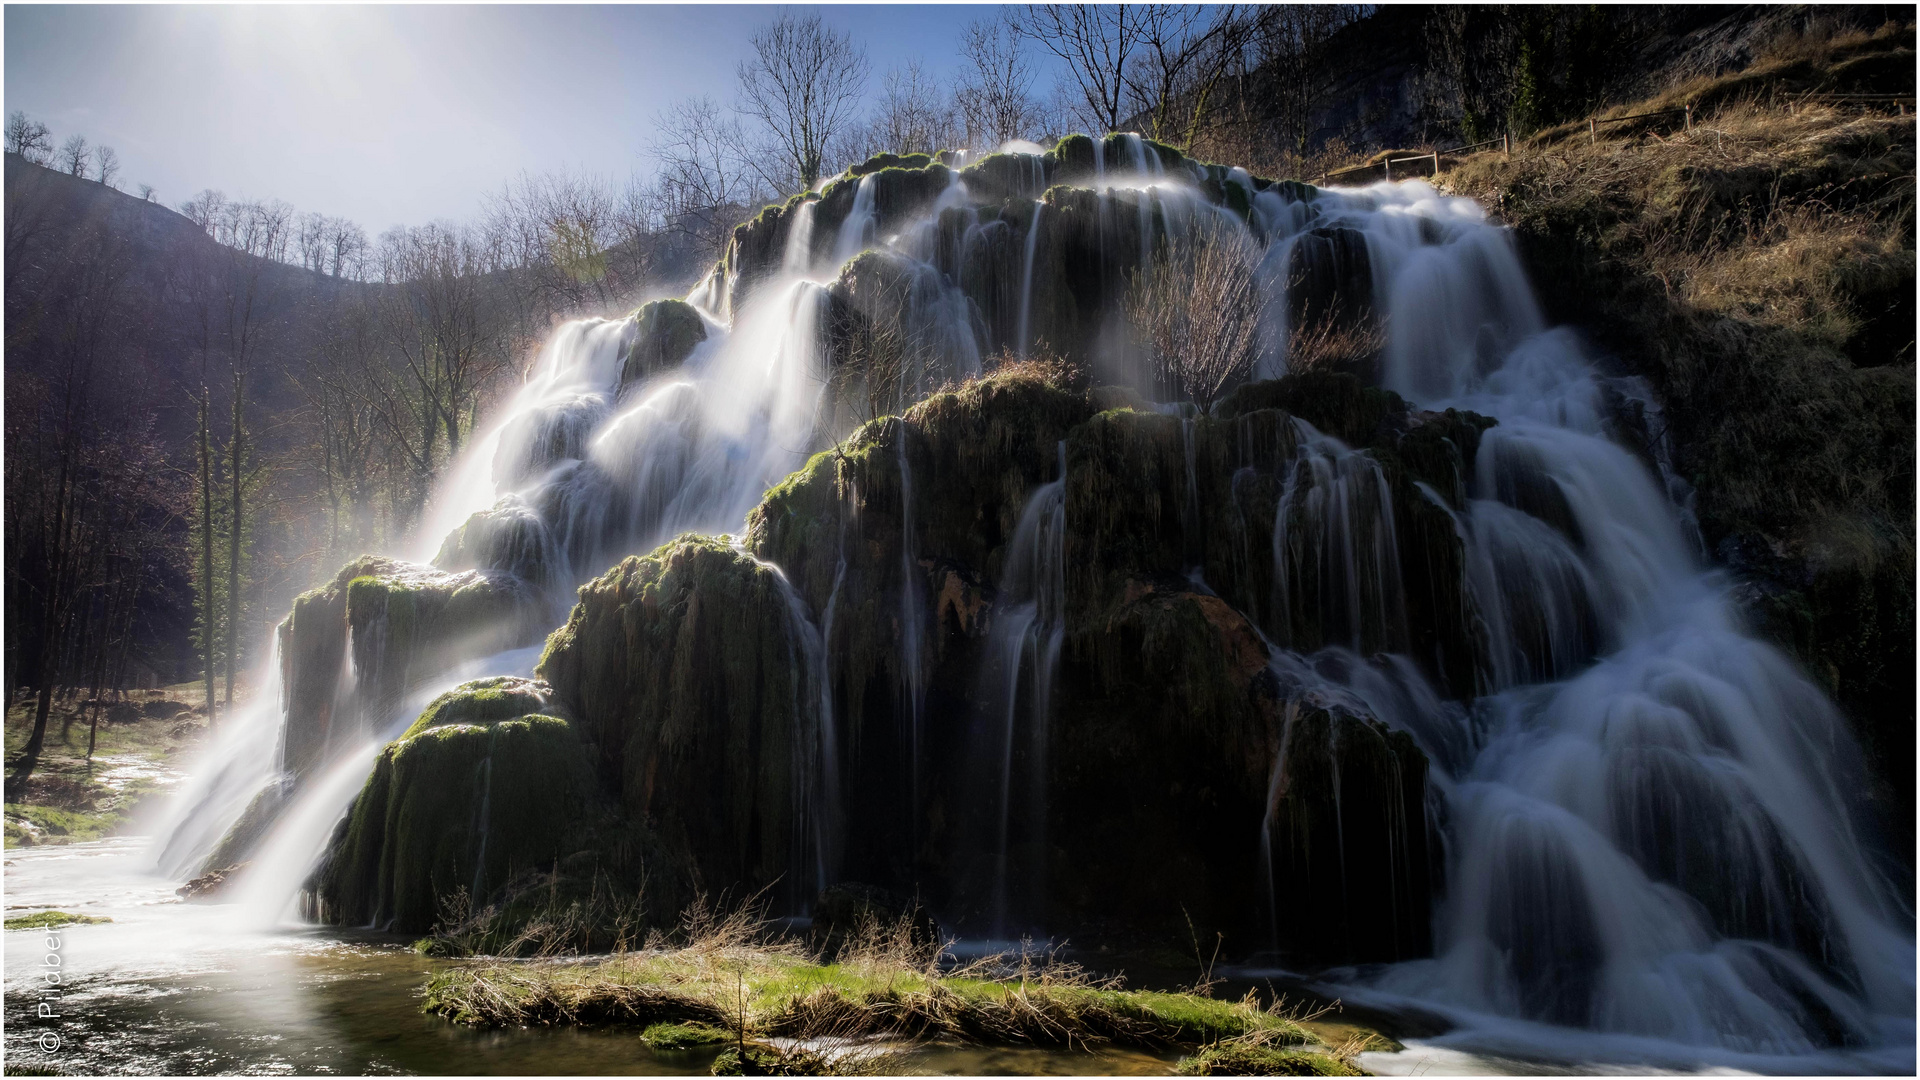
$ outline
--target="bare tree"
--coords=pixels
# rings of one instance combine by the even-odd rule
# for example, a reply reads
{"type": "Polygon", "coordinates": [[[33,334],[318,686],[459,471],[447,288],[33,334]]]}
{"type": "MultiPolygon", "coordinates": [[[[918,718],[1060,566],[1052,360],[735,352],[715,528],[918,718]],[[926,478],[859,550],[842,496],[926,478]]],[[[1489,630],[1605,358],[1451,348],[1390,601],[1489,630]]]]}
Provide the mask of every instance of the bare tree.
{"type": "Polygon", "coordinates": [[[405,465],[407,490],[403,498],[410,513],[423,504],[440,466],[460,451],[472,429],[484,393],[498,377],[513,372],[512,358],[520,342],[514,337],[509,306],[494,295],[502,268],[495,247],[479,232],[443,223],[421,227],[393,229],[382,236],[379,255],[384,289],[379,310],[382,333],[397,359],[390,370],[377,369],[370,389],[382,433],[405,465]]]}
{"type": "Polygon", "coordinates": [[[207,188],[197,195],[182,203],[179,208],[181,213],[211,237],[219,239],[220,224],[226,216],[228,199],[221,191],[207,188]]]}
{"type": "Polygon", "coordinates": [[[882,94],[873,121],[873,138],[884,148],[896,153],[933,153],[947,147],[953,136],[952,116],[943,104],[937,80],[925,71],[917,56],[903,66],[890,69],[883,80],[882,94]]]}
{"type": "Polygon", "coordinates": [[[786,14],[752,35],[753,57],[739,65],[737,72],[742,96],[741,113],[757,121],[771,141],[778,168],[762,168],[761,179],[776,191],[796,182],[801,189],[812,189],[820,179],[825,156],[836,135],[854,122],[869,72],[865,51],[854,46],[847,36],[825,27],[818,15],[800,16],[786,14]]]}
{"type": "Polygon", "coordinates": [[[1020,45],[1020,35],[1002,20],[978,20],[965,27],[960,50],[966,65],[955,94],[956,108],[961,117],[969,147],[982,149],[995,148],[1010,140],[1033,136],[1040,110],[1030,93],[1035,72],[1020,45]]]}
{"type": "Polygon", "coordinates": [[[95,148],[93,154],[95,165],[95,179],[106,186],[113,187],[119,172],[119,163],[117,153],[112,147],[103,145],[95,148]]]}
{"type": "Polygon", "coordinates": [[[1095,136],[1118,129],[1127,116],[1128,92],[1125,74],[1142,40],[1145,20],[1138,5],[1104,5],[1049,4],[1027,6],[1012,18],[1011,26],[1024,38],[1033,40],[1066,63],[1080,96],[1075,108],[1079,120],[1094,129],[1095,136]]]}
{"type": "Polygon", "coordinates": [[[645,266],[636,269],[628,261],[616,266],[614,247],[622,239],[616,194],[599,179],[564,172],[535,176],[525,174],[489,200],[484,232],[508,264],[522,271],[524,281],[532,285],[536,300],[552,312],[566,312],[591,307],[605,308],[637,288],[645,266]]]}
{"type": "Polygon", "coordinates": [[[326,265],[325,272],[335,278],[363,279],[367,272],[367,261],[371,248],[367,235],[357,223],[344,218],[327,218],[324,237],[326,265]]]}
{"type": "Polygon", "coordinates": [[[139,195],[142,200],[150,202],[155,201],[155,190],[153,186],[149,184],[141,183],[138,189],[139,195]]]}
{"type": "Polygon", "coordinates": [[[97,218],[71,237],[41,252],[49,286],[34,295],[35,319],[18,320],[18,282],[9,280],[7,431],[10,442],[5,456],[6,644],[8,694],[24,682],[37,692],[33,729],[8,781],[16,791],[37,765],[56,684],[77,682],[88,641],[102,632],[100,591],[110,574],[123,511],[152,493],[130,466],[139,454],[135,417],[151,408],[110,351],[135,328],[127,324],[137,260],[128,237],[97,218]]]}
{"type": "Polygon", "coordinates": [[[1148,353],[1160,392],[1184,397],[1205,414],[1224,392],[1249,373],[1256,358],[1264,301],[1255,276],[1260,253],[1249,236],[1236,224],[1209,218],[1198,221],[1188,235],[1168,242],[1132,279],[1124,302],[1128,317],[1148,353]]]}
{"type": "Polygon", "coordinates": [[[90,154],[89,144],[83,136],[76,134],[68,138],[61,148],[60,162],[66,172],[77,177],[84,177],[90,154]]]}
{"type": "Polygon", "coordinates": [[[1364,14],[1361,5],[1315,4],[1281,4],[1259,7],[1250,28],[1255,75],[1252,86],[1242,91],[1242,100],[1257,99],[1263,106],[1272,135],[1298,154],[1304,154],[1313,135],[1310,117],[1328,99],[1331,63],[1330,42],[1335,33],[1364,14]]]}
{"type": "Polygon", "coordinates": [[[29,119],[23,110],[16,110],[8,115],[5,138],[5,152],[16,154],[33,163],[44,164],[52,157],[54,150],[51,133],[45,124],[29,119]]]}
{"type": "Polygon", "coordinates": [[[717,257],[737,224],[744,220],[759,191],[742,150],[744,138],[738,119],[729,115],[709,97],[682,99],[654,117],[657,138],[647,151],[660,167],[653,189],[656,213],[663,228],[692,237],[705,257],[717,257]]]}
{"type": "Polygon", "coordinates": [[[300,215],[297,223],[294,243],[299,259],[299,265],[308,270],[324,274],[327,262],[326,237],[329,220],[323,215],[310,212],[300,215]]]}
{"type": "Polygon", "coordinates": [[[1153,4],[1136,6],[1140,47],[1125,72],[1125,83],[1136,111],[1145,118],[1147,132],[1153,139],[1187,148],[1206,119],[1219,104],[1218,91],[1246,40],[1247,26],[1235,4],[1210,9],[1185,5],[1153,4]]]}

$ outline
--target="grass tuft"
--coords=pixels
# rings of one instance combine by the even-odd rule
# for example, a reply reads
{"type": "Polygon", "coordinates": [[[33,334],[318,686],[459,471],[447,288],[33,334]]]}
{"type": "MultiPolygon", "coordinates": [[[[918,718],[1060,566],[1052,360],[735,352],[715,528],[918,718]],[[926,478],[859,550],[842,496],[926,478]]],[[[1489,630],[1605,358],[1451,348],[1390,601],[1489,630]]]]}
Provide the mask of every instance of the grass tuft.
{"type": "Polygon", "coordinates": [[[5,930],[51,929],[69,925],[111,923],[112,918],[48,910],[27,915],[6,918],[4,924],[5,930]]]}

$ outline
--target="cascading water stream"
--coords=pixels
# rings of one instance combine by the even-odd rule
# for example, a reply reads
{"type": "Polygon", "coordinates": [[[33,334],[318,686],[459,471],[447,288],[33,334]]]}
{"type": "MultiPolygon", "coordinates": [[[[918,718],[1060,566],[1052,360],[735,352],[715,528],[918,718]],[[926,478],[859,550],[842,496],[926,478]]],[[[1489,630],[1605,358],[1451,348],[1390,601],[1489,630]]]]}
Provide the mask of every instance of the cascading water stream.
{"type": "Polygon", "coordinates": [[[1273,531],[1275,612],[1305,612],[1322,625],[1321,639],[1367,653],[1404,651],[1407,612],[1389,489],[1382,467],[1369,455],[1352,450],[1295,418],[1292,423],[1298,448],[1279,501],[1273,531]]]}
{"type": "MultiPolygon", "coordinates": [[[[1023,843],[1036,852],[1044,850],[1046,753],[1053,681],[1065,632],[1065,443],[1058,447],[1058,478],[1037,488],[1027,502],[1008,546],[986,648],[989,665],[982,701],[996,710],[997,807],[992,912],[994,935],[1004,937],[1010,928],[1010,846],[1015,800],[1023,799],[1027,813],[1023,843]],[[1024,797],[1016,794],[1015,755],[1024,740],[1028,785],[1024,797]],[[1021,738],[1021,689],[1027,689],[1025,739],[1021,738]]],[[[1024,876],[1030,893],[1043,889],[1041,859],[1024,876]]]]}
{"type": "Polygon", "coordinates": [[[1034,264],[1044,202],[1035,201],[1025,241],[1017,335],[1017,355],[1023,358],[1028,357],[1031,344],[1031,314],[1034,264]]]}
{"type": "Polygon", "coordinates": [[[896,423],[896,461],[900,479],[901,563],[900,601],[900,652],[906,702],[906,740],[909,762],[910,853],[918,845],[918,812],[921,805],[921,757],[922,725],[926,699],[925,670],[922,636],[926,619],[923,612],[922,577],[916,570],[912,472],[907,454],[907,428],[904,419],[896,423]]]}
{"type": "Polygon", "coordinates": [[[875,184],[873,174],[867,174],[859,179],[851,210],[838,231],[833,254],[833,265],[837,267],[872,245],[874,240],[875,218],[875,184]]]}
{"type": "MultiPolygon", "coordinates": [[[[1393,967],[1376,986],[1456,1008],[1754,1053],[1806,1053],[1834,1039],[1873,1043],[1913,1007],[1913,941],[1894,895],[1874,871],[1849,811],[1850,742],[1834,709],[1773,649],[1745,635],[1721,579],[1699,564],[1664,487],[1639,460],[1606,438],[1600,379],[1571,333],[1546,329],[1506,234],[1484,223],[1479,208],[1412,182],[1321,198],[1323,222],[1364,233],[1387,337],[1386,383],[1424,408],[1467,408],[1500,420],[1482,442],[1468,507],[1457,518],[1466,542],[1470,597],[1489,630],[1492,694],[1466,713],[1385,693],[1392,664],[1351,657],[1332,678],[1319,662],[1285,661],[1305,683],[1411,732],[1428,751],[1449,807],[1449,892],[1436,918],[1436,957],[1393,967]]],[[[1353,582],[1364,539],[1351,537],[1335,578],[1353,582]]],[[[1364,577],[1386,581],[1399,571],[1379,561],[1364,577]]],[[[1323,457],[1313,487],[1328,482],[1323,457]]]]}
{"type": "MultiPolygon", "coordinates": [[[[833,882],[842,819],[838,740],[827,651],[834,605],[844,580],[845,562],[842,557],[821,624],[817,627],[807,606],[782,571],[772,563],[758,563],[772,574],[784,599],[788,615],[788,642],[793,673],[792,705],[797,733],[795,753],[799,781],[794,784],[796,834],[793,858],[799,879],[812,878],[815,894],[833,882]]],[[[801,910],[812,897],[804,894],[794,897],[795,910],[801,910]]]]}

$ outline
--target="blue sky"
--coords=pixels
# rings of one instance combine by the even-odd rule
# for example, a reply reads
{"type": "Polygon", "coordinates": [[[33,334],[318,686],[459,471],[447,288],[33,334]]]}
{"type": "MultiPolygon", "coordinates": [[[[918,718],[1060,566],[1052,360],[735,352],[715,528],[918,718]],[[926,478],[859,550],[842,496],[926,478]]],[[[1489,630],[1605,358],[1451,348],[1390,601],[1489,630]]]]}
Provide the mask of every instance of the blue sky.
{"type": "MultiPolygon", "coordinates": [[[[613,177],[652,172],[643,152],[651,136],[650,116],[675,97],[707,94],[730,101],[749,33],[776,16],[780,8],[736,6],[363,6],[345,7],[9,6],[5,10],[5,110],[21,109],[52,127],[56,143],[75,133],[117,149],[125,191],[147,182],[171,206],[210,186],[233,196],[278,197],[298,208],[354,218],[374,234],[394,224],[474,217],[483,197],[520,173],[563,168],[613,177]]],[[[966,22],[996,14],[992,6],[874,6],[809,7],[865,45],[872,65],[871,96],[886,69],[915,55],[945,83],[956,70],[953,49],[966,22]]],[[[1043,72],[1035,92],[1050,93],[1056,69],[1034,59],[1043,72]]]]}

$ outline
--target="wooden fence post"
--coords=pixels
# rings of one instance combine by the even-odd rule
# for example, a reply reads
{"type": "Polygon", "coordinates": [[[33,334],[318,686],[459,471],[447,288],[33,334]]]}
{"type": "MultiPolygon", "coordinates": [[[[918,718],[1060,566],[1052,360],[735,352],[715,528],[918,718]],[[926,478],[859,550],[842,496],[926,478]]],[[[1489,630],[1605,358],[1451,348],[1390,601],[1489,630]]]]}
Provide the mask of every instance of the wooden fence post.
{"type": "Polygon", "coordinates": [[[1503,154],[1505,158],[1510,159],[1511,155],[1510,138],[1510,132],[1505,132],[1502,138],[1503,154]]]}
{"type": "Polygon", "coordinates": [[[1690,103],[1685,106],[1685,124],[1686,130],[1691,131],[1693,125],[1692,121],[1693,105],[1690,103]]]}
{"type": "Polygon", "coordinates": [[[1589,122],[1590,145],[1597,145],[1597,126],[1594,118],[1590,117],[1589,122]]]}
{"type": "Polygon", "coordinates": [[[1433,176],[1437,177],[1440,170],[1440,155],[1437,150],[1432,154],[1433,168],[1433,176]]]}
{"type": "Polygon", "coordinates": [[[1385,180],[1391,181],[1391,156],[1383,158],[1382,162],[1385,180]]]}

